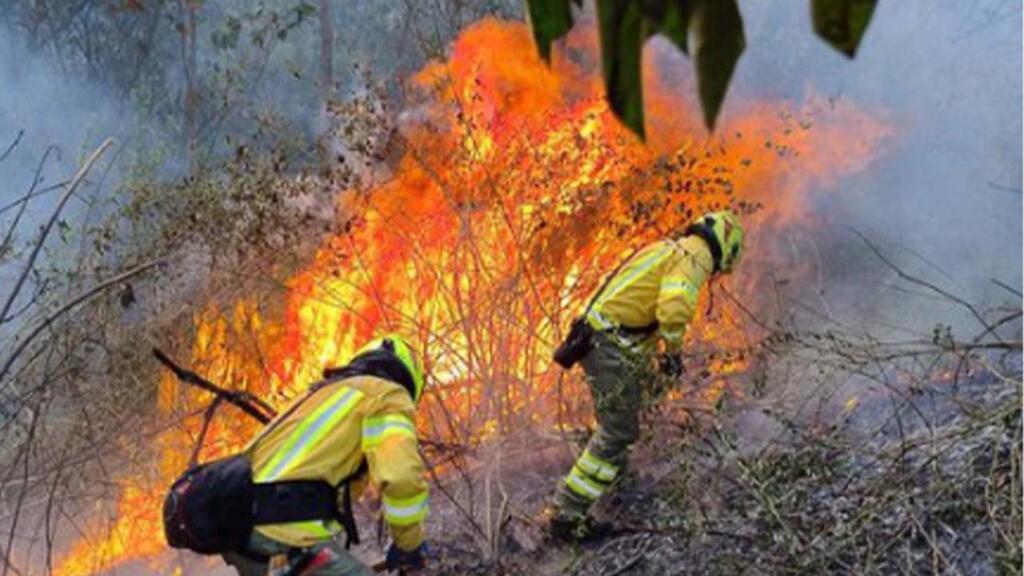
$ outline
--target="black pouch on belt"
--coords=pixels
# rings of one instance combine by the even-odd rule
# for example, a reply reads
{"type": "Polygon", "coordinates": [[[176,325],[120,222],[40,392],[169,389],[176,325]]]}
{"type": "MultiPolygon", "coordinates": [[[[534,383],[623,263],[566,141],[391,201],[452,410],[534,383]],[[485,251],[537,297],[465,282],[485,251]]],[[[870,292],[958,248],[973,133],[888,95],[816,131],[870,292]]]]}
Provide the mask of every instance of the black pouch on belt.
{"type": "Polygon", "coordinates": [[[594,330],[583,316],[574,320],[566,337],[553,354],[553,359],[563,368],[568,369],[584,358],[593,348],[593,342],[594,330]]]}

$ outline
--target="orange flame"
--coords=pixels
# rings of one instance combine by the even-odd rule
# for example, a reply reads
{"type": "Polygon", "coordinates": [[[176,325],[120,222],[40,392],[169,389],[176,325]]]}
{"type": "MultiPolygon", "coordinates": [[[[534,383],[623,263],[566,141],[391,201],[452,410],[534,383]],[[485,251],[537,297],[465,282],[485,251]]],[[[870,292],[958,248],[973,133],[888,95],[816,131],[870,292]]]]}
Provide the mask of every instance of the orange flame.
{"type": "MultiPolygon", "coordinates": [[[[549,357],[564,328],[606,271],[630,250],[682,226],[703,211],[730,205],[748,215],[751,247],[737,276],[738,290],[756,309],[758,272],[771,264],[772,232],[784,226],[814,226],[805,198],[811,187],[832,185],[842,175],[861,169],[872,159],[888,130],[882,122],[848,104],[812,102],[797,111],[782,103],[729,101],[734,114],[713,138],[702,137],[698,113],[681,107],[678,95],[690,89],[661,70],[665,56],[655,48],[647,51],[645,63],[650,144],[645,146],[613,119],[604,101],[596,64],[596,34],[584,25],[572,33],[550,67],[540,60],[524,25],[487,19],[468,28],[455,40],[448,60],[430,63],[410,80],[411,103],[401,122],[407,147],[390,180],[376,189],[339,191],[342,212],[349,220],[346,232],[327,239],[308,266],[291,280],[283,314],[266,314],[254,301],[242,300],[224,315],[213,308],[197,315],[191,365],[214,378],[280,403],[317,379],[323,367],[343,363],[359,344],[386,330],[409,334],[425,356],[431,389],[419,425],[425,435],[471,441],[526,426],[578,421],[588,413],[578,377],[561,383],[549,357]]],[[[77,543],[55,574],[83,574],[158,555],[164,546],[158,519],[163,486],[147,492],[136,489],[138,478],[127,478],[115,525],[77,543]]],[[[159,439],[159,475],[165,485],[185,466],[200,424],[194,418],[159,439]]],[[[203,454],[206,459],[238,449],[254,431],[252,423],[227,409],[214,421],[203,454]]],[[[160,384],[159,410],[166,413],[200,409],[210,399],[165,377],[160,384]]],[[[698,323],[689,337],[720,344],[743,342],[743,323],[698,323]]],[[[713,404],[727,376],[744,365],[725,362],[705,396],[713,404]]]]}

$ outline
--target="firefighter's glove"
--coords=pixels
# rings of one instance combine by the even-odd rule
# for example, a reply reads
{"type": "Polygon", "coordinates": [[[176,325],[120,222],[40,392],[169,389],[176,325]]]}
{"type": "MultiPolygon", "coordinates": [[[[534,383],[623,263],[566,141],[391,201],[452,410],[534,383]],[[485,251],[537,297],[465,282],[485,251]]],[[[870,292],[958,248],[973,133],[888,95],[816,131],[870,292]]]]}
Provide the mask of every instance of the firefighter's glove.
{"type": "Polygon", "coordinates": [[[386,571],[414,571],[423,569],[425,563],[424,556],[427,551],[427,544],[422,544],[414,550],[408,551],[402,549],[393,544],[388,549],[385,561],[385,567],[386,571]]]}
{"type": "Polygon", "coordinates": [[[683,375],[684,369],[682,357],[678,352],[667,352],[660,355],[658,359],[658,366],[660,374],[672,379],[678,379],[683,375]]]}

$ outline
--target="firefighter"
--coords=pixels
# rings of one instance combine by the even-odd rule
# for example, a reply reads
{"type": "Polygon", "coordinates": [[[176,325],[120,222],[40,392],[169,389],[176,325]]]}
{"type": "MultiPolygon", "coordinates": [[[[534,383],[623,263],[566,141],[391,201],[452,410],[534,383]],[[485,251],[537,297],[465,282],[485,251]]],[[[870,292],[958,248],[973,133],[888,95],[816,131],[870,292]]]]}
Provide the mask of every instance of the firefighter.
{"type": "Polygon", "coordinates": [[[377,486],[393,541],[385,560],[386,570],[415,571],[423,566],[424,519],[427,513],[428,487],[423,477],[424,465],[419,454],[413,416],[424,387],[424,374],[409,345],[400,337],[388,336],[365,346],[347,366],[338,370],[270,423],[246,448],[254,485],[323,479],[332,486],[344,485],[350,493],[339,492],[336,502],[341,513],[338,520],[312,520],[255,526],[245,550],[223,554],[225,559],[243,576],[263,576],[269,573],[328,576],[341,575],[371,575],[375,572],[354,558],[337,539],[341,532],[354,532],[350,498],[358,498],[368,481],[377,486]]]}
{"type": "Polygon", "coordinates": [[[680,351],[685,330],[694,316],[700,291],[712,275],[731,272],[739,260],[743,249],[744,231],[738,217],[730,211],[708,213],[690,225],[679,238],[656,241],[627,259],[596,293],[584,313],[575,323],[566,340],[555,354],[555,360],[567,368],[578,361],[582,364],[592,394],[598,427],[569,473],[558,486],[553,507],[547,511],[550,535],[561,540],[596,537],[609,526],[592,521],[588,513],[592,505],[622,476],[630,447],[638,437],[641,401],[645,391],[649,392],[658,372],[677,381],[683,370],[680,351]],[[657,353],[659,339],[662,352],[657,353]]]}

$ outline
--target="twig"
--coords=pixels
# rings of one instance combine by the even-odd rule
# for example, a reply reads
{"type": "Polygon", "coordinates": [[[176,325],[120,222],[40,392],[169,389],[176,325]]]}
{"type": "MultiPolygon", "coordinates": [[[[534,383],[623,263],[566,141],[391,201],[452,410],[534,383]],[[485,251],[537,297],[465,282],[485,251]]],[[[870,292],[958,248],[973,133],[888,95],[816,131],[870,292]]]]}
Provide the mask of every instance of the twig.
{"type": "Polygon", "coordinates": [[[474,533],[474,537],[478,537],[478,546],[484,549],[487,538],[486,534],[476,521],[473,516],[459,501],[455,496],[451,494],[441,481],[433,465],[428,465],[426,469],[434,485],[448,501],[452,503],[456,510],[461,515],[468,521],[474,533]]]}
{"type": "Polygon", "coordinates": [[[20,142],[25,132],[23,129],[19,131],[14,140],[9,146],[5,152],[0,156],[0,162],[3,162],[7,158],[20,142]]]}
{"type": "Polygon", "coordinates": [[[27,194],[0,207],[0,215],[22,205],[27,201],[57,189],[67,186],[70,182],[69,179],[37,190],[30,190],[27,194]]]}
{"type": "MultiPolygon", "coordinates": [[[[57,319],[80,304],[90,299],[111,286],[120,284],[126,280],[163,263],[161,258],[136,267],[99,284],[69,301],[50,314],[41,322],[18,344],[0,369],[0,381],[2,381],[20,355],[32,341],[57,319]]],[[[10,381],[0,385],[0,393],[11,385],[10,381]]]]}
{"type": "Polygon", "coordinates": [[[991,189],[1009,193],[1018,194],[1018,195],[1022,193],[1022,188],[1018,187],[1004,185],[989,181],[986,185],[991,189]]]}
{"type": "Polygon", "coordinates": [[[880,249],[858,230],[851,228],[851,231],[860,238],[879,259],[902,279],[908,282],[924,287],[960,305],[969,311],[978,321],[983,327],[988,328],[989,324],[973,305],[962,298],[943,289],[929,282],[906,273],[882,253],[880,249]]]}
{"type": "Polygon", "coordinates": [[[53,556],[55,529],[53,521],[53,510],[56,494],[63,474],[67,459],[68,444],[62,450],[60,459],[48,496],[44,515],[45,523],[46,553],[46,559],[47,575],[52,576],[53,572],[53,556]]]}
{"type": "MultiPolygon", "coordinates": [[[[10,532],[5,549],[2,555],[5,562],[2,576],[7,576],[8,572],[13,571],[17,576],[21,574],[11,561],[16,530],[24,505],[25,499],[28,494],[30,487],[27,482],[23,482],[18,495],[12,520],[10,522],[10,532]]],[[[32,419],[24,445],[24,448],[19,457],[23,458],[23,479],[28,477],[30,473],[30,462],[34,440],[40,415],[39,411],[32,411],[32,419]]],[[[15,466],[19,463],[16,459],[15,466]]]]}
{"type": "Polygon", "coordinates": [[[180,366],[159,349],[153,348],[152,352],[159,362],[171,371],[181,381],[198,387],[215,395],[219,398],[222,398],[263,424],[269,423],[276,415],[275,411],[263,401],[248,393],[228,390],[215,384],[193,372],[180,366]]]}
{"type": "Polygon", "coordinates": [[[113,139],[107,139],[97,148],[81,167],[62,196],[37,240],[29,257],[3,307],[0,311],[0,318],[6,318],[13,304],[27,279],[46,240],[67,202],[98,159],[113,143],[113,139]]]}
{"type": "MultiPolygon", "coordinates": [[[[18,209],[10,224],[6,233],[2,241],[0,241],[0,253],[6,253],[14,241],[15,234],[22,219],[28,207],[28,203],[35,193],[38,186],[42,181],[42,172],[49,158],[51,153],[58,149],[51,145],[44,152],[36,166],[31,185],[27,193],[9,205],[12,208],[17,206],[18,209]]],[[[0,213],[8,210],[5,207],[0,213]]]]}
{"type": "Polygon", "coordinates": [[[992,278],[991,280],[993,284],[1000,287],[1014,295],[1018,297],[1022,297],[1022,293],[1018,290],[995,278],[992,278]]]}
{"type": "MultiPolygon", "coordinates": [[[[652,546],[654,541],[653,539],[645,539],[641,544],[638,551],[623,564],[616,569],[603,576],[619,576],[627,573],[642,560],[644,559],[652,546]]],[[[600,550],[597,554],[600,555],[600,550]]],[[[603,546],[602,551],[605,550],[603,546]]]]}
{"type": "Polygon", "coordinates": [[[205,438],[217,409],[221,403],[225,399],[223,396],[217,395],[204,414],[204,418],[203,423],[195,444],[195,447],[189,459],[189,467],[193,467],[198,464],[198,460],[205,438]]]}

